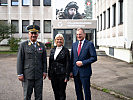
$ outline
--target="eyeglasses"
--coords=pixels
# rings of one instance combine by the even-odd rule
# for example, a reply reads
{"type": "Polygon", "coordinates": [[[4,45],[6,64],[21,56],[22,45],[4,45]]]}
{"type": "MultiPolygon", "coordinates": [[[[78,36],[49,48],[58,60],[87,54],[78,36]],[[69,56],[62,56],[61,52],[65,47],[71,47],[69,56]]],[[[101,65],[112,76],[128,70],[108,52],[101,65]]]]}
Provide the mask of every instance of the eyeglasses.
{"type": "Polygon", "coordinates": [[[29,32],[33,35],[34,33],[36,36],[37,32],[29,32]]]}

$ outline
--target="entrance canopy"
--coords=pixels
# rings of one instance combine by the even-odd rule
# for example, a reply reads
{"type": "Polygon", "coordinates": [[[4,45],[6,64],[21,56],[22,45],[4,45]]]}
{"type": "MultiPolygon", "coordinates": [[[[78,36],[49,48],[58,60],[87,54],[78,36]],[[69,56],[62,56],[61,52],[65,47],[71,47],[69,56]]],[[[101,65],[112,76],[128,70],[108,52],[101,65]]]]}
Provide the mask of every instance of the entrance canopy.
{"type": "Polygon", "coordinates": [[[70,49],[72,45],[72,43],[76,41],[76,36],[75,32],[76,34],[76,29],[79,28],[83,28],[85,31],[86,35],[86,39],[93,42],[95,46],[96,44],[96,32],[97,22],[96,20],[82,19],[73,19],[75,20],[69,19],[61,19],[57,20],[53,20],[52,23],[53,34],[53,38],[57,35],[55,34],[59,34],[59,33],[63,34],[65,41],[64,45],[66,45],[64,46],[70,49]]]}
{"type": "Polygon", "coordinates": [[[53,27],[51,28],[56,29],[74,29],[78,28],[91,29],[96,29],[97,25],[97,24],[96,20],[84,19],[74,19],[76,20],[68,19],[62,19],[64,20],[61,19],[59,20],[53,20],[53,25],[52,23],[53,27]]]}

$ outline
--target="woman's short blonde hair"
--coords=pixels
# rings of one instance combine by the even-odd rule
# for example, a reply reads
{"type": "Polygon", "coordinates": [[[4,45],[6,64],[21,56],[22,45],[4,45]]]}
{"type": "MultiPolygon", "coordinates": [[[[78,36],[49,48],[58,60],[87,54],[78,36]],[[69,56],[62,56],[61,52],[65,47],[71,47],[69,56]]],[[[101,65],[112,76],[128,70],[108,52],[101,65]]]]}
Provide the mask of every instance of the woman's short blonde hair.
{"type": "MultiPolygon", "coordinates": [[[[61,37],[63,40],[63,46],[65,41],[63,35],[60,33],[56,35],[55,38],[55,42],[56,40],[56,38],[61,37]]],[[[56,43],[54,43],[54,46],[56,46],[56,43]]]]}
{"type": "Polygon", "coordinates": [[[58,33],[55,37],[55,41],[57,37],[59,37],[63,38],[64,41],[64,39],[63,35],[59,33],[59,35],[58,33]]]}

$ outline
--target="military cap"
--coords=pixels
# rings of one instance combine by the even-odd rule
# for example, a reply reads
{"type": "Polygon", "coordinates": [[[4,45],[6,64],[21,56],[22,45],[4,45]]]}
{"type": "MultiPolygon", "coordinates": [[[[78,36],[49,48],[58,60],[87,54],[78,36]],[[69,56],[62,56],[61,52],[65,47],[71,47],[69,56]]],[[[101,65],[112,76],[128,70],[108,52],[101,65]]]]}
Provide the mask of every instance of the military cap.
{"type": "Polygon", "coordinates": [[[40,28],[38,25],[28,25],[27,28],[28,31],[31,32],[39,32],[40,28]]]}
{"type": "Polygon", "coordinates": [[[66,7],[66,9],[75,8],[77,11],[79,7],[78,7],[76,2],[72,1],[73,2],[69,2],[66,7]]]}

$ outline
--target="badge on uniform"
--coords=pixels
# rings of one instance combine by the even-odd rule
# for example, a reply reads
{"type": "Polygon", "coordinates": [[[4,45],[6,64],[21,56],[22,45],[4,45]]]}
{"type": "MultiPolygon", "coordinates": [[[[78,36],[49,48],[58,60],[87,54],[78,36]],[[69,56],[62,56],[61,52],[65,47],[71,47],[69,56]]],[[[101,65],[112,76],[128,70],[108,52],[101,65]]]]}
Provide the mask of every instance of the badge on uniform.
{"type": "Polygon", "coordinates": [[[40,46],[40,45],[37,41],[37,45],[40,46]]]}
{"type": "Polygon", "coordinates": [[[29,42],[28,44],[30,47],[31,43],[31,42],[29,42]]]}
{"type": "Polygon", "coordinates": [[[39,50],[42,50],[44,48],[39,48],[39,50]]]}

